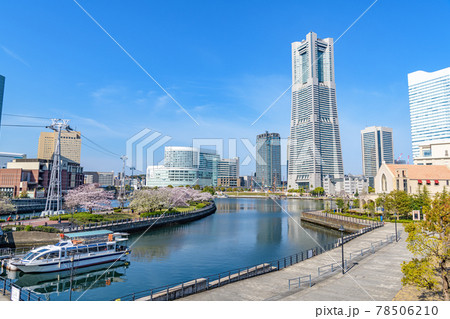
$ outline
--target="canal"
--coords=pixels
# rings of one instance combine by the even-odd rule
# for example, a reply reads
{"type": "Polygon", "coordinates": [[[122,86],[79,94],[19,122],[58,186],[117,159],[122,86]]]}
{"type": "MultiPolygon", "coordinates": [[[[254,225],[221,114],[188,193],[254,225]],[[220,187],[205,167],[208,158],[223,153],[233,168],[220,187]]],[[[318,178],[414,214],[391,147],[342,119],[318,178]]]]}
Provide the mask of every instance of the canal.
{"type": "Polygon", "coordinates": [[[277,259],[303,251],[317,246],[316,241],[321,244],[329,243],[340,236],[338,232],[300,222],[301,211],[324,209],[324,201],[291,199],[274,201],[270,199],[258,198],[225,198],[216,200],[217,210],[215,214],[191,223],[163,228],[150,229],[146,234],[133,234],[130,238],[129,244],[134,243],[129,263],[112,267],[105,273],[108,266],[99,266],[88,269],[75,270],[71,277],[70,273],[34,274],[16,273],[16,284],[42,294],[42,299],[59,300],[110,300],[131,293],[215,274],[241,267],[250,266],[277,259]],[[285,213],[279,206],[280,204],[289,214],[285,213]]]}

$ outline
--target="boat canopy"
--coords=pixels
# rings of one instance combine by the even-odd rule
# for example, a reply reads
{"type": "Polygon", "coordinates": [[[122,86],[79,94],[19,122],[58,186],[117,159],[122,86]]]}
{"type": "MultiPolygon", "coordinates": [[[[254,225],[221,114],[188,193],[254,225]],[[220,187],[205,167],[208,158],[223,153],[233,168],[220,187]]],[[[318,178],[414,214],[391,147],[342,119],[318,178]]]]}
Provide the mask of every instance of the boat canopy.
{"type": "Polygon", "coordinates": [[[66,237],[71,239],[80,238],[85,238],[102,236],[106,236],[110,234],[113,234],[113,232],[109,230],[98,230],[94,231],[80,232],[64,234],[65,236],[66,237]]]}

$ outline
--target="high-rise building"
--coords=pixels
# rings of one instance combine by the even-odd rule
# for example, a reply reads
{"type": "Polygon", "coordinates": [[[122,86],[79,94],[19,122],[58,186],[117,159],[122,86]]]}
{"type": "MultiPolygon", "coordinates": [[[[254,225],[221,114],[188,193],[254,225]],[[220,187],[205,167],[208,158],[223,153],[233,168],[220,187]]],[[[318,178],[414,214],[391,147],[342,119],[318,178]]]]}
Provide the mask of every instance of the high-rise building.
{"type": "Polygon", "coordinates": [[[192,147],[185,147],[169,146],[165,147],[164,160],[164,165],[152,166],[148,166],[147,171],[146,185],[150,187],[162,187],[170,185],[175,186],[197,185],[204,186],[210,186],[214,185],[214,176],[218,175],[214,170],[217,165],[219,156],[215,154],[215,151],[199,149],[192,147]]]}
{"type": "Polygon", "coordinates": [[[418,71],[408,74],[409,98],[410,108],[411,130],[412,146],[413,160],[420,156],[419,149],[419,145],[425,142],[442,140],[450,138],[450,67],[433,72],[418,71]]]}
{"type": "Polygon", "coordinates": [[[114,173],[113,171],[111,172],[84,172],[84,183],[86,184],[90,184],[95,183],[100,185],[101,187],[112,186],[114,185],[114,173]]]}
{"type": "MultiPolygon", "coordinates": [[[[72,131],[68,132],[61,132],[61,158],[80,164],[81,150],[81,136],[80,132],[72,131]]],[[[38,151],[38,159],[43,159],[48,160],[52,159],[55,147],[55,143],[58,136],[58,132],[41,132],[39,140],[38,151]]]]}
{"type": "Polygon", "coordinates": [[[319,39],[315,33],[309,32],[304,41],[292,43],[292,105],[290,129],[290,137],[288,143],[288,188],[297,188],[301,187],[312,188],[321,186],[323,177],[329,175],[335,178],[343,178],[343,167],[336,99],[335,84],[333,38],[319,39]]]}
{"type": "Polygon", "coordinates": [[[0,128],[1,126],[2,115],[3,101],[4,91],[5,77],[1,75],[0,76],[0,128]]]}
{"type": "Polygon", "coordinates": [[[225,177],[232,177],[236,178],[239,177],[239,159],[237,156],[236,158],[226,159],[222,159],[218,161],[217,167],[218,175],[217,173],[218,178],[225,177]]]}
{"type": "Polygon", "coordinates": [[[378,170],[382,163],[390,164],[394,164],[393,139],[392,128],[372,126],[373,127],[368,127],[361,131],[361,143],[362,155],[363,175],[369,179],[369,186],[374,187],[374,180],[378,170]]]}
{"type": "Polygon", "coordinates": [[[256,146],[256,188],[266,188],[279,187],[281,184],[281,152],[280,135],[277,133],[270,133],[266,131],[264,134],[257,135],[256,146]]]}

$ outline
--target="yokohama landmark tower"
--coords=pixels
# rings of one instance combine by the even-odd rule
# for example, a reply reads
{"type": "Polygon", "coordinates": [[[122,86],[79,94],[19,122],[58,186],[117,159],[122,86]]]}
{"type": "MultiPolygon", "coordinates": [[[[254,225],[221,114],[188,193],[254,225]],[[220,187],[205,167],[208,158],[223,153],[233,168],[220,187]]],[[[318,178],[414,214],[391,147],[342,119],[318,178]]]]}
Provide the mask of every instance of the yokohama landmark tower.
{"type": "Polygon", "coordinates": [[[343,164],[336,101],[334,65],[333,38],[319,39],[315,33],[309,32],[304,41],[292,43],[292,108],[291,113],[290,136],[288,144],[288,188],[313,188],[322,186],[322,177],[329,175],[335,182],[343,178],[343,164]]]}

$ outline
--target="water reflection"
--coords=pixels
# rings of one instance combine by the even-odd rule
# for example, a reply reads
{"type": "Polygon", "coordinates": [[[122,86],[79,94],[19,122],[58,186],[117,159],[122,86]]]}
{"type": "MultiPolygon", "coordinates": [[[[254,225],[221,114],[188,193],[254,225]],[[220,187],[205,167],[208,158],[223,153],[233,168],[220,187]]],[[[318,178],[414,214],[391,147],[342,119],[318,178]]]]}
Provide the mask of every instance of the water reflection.
{"type": "MultiPolygon", "coordinates": [[[[205,218],[185,224],[161,228],[153,228],[143,235],[137,233],[130,236],[130,244],[134,243],[130,257],[131,263],[129,267],[112,268],[102,278],[101,274],[105,269],[86,269],[86,272],[77,271],[72,283],[74,288],[72,300],[83,294],[82,300],[110,300],[131,293],[206,276],[241,267],[250,266],[281,258],[307,250],[332,241],[339,237],[339,233],[305,223],[301,223],[300,216],[303,211],[323,209],[323,201],[290,199],[273,201],[267,198],[226,198],[216,200],[217,212],[205,218]],[[94,289],[84,291],[95,282],[94,289]]],[[[44,275],[36,274],[20,274],[17,280],[17,284],[29,287],[46,295],[52,300],[69,300],[70,275],[60,273],[44,275]]]]}
{"type": "Polygon", "coordinates": [[[113,285],[113,284],[126,281],[126,271],[129,266],[129,262],[118,262],[112,266],[108,264],[94,266],[78,269],[74,269],[72,273],[69,271],[64,271],[56,273],[30,274],[19,272],[15,284],[23,288],[26,288],[36,293],[45,295],[45,299],[49,300],[52,293],[60,294],[67,292],[72,288],[72,291],[81,292],[89,288],[94,289],[113,285]]]}

